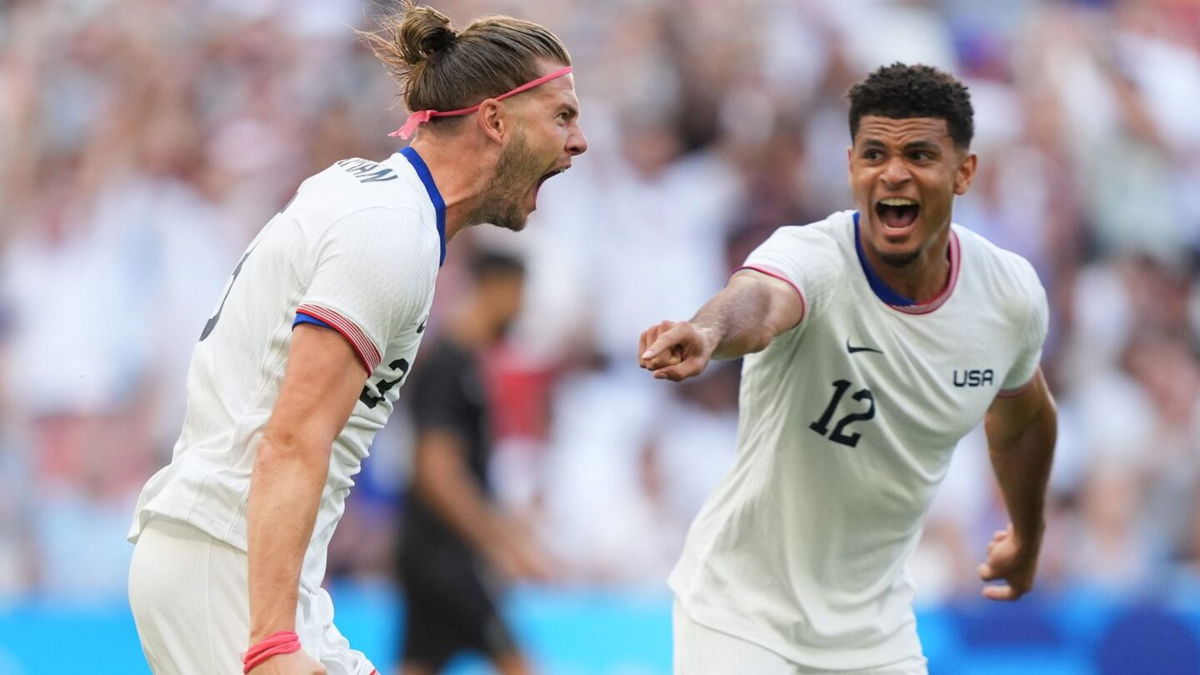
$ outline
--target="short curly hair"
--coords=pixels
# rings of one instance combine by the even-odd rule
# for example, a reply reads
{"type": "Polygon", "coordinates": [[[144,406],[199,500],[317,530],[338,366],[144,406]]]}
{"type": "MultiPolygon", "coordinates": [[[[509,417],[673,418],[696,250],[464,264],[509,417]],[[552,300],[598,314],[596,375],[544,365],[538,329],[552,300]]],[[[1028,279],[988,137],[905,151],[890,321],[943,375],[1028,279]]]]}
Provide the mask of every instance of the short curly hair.
{"type": "Polygon", "coordinates": [[[973,109],[967,87],[951,75],[928,65],[909,65],[897,62],[891,65],[881,67],[850,89],[847,96],[850,102],[849,121],[852,140],[856,134],[862,116],[873,115],[896,119],[927,117],[945,119],[948,132],[957,147],[966,149],[973,138],[973,109]]]}

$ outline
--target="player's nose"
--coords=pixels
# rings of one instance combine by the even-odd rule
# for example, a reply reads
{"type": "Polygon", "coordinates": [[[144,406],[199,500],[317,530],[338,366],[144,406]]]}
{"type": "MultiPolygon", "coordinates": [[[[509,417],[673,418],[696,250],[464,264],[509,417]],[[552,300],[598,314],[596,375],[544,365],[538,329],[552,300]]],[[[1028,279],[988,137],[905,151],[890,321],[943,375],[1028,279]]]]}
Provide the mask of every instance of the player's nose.
{"type": "Polygon", "coordinates": [[[897,157],[891,159],[884,165],[883,170],[880,175],[881,180],[890,187],[896,186],[904,182],[910,178],[911,174],[907,166],[901,158],[897,157]]]}
{"type": "Polygon", "coordinates": [[[566,146],[566,150],[570,155],[575,156],[582,154],[588,149],[588,142],[580,126],[576,124],[573,128],[571,133],[568,137],[566,146]]]}

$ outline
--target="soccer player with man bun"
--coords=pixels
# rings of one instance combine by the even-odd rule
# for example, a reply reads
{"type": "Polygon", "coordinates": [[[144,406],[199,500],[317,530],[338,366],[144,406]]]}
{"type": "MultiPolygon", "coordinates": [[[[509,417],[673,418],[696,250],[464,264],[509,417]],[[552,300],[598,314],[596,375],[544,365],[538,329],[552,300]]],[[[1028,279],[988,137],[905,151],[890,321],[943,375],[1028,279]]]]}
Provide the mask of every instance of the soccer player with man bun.
{"type": "Polygon", "coordinates": [[[688,322],[662,322],[641,334],[639,363],[659,378],[678,381],[701,373],[712,358],[745,357],[741,387],[737,462],[692,525],[681,561],[673,572],[676,672],[688,675],[743,673],[770,675],[819,672],[913,675],[927,673],[911,605],[914,588],[905,566],[920,537],[922,519],[959,440],[983,419],[993,468],[1012,523],[994,536],[979,571],[987,599],[1016,600],[1033,586],[1043,529],[1044,496],[1056,437],[1056,411],[1038,366],[1048,317],[1045,293],[1030,263],[951,221],[953,198],[969,190],[978,159],[970,151],[974,114],[966,87],[947,74],[926,66],[896,64],[879,69],[850,90],[849,177],[856,207],[803,227],[781,227],[749,257],[724,288],[688,322]]]}
{"type": "Polygon", "coordinates": [[[557,37],[539,25],[506,17],[481,18],[458,32],[441,13],[409,3],[363,38],[403,85],[406,104],[415,111],[398,134],[406,137],[421,129],[410,146],[380,162],[349,158],[304,181],[293,199],[251,242],[202,330],[187,378],[187,413],[170,463],[150,479],[140,496],[129,538],[137,543],[130,569],[130,602],[146,657],[154,673],[192,675],[221,673],[367,675],[376,671],[335,629],[330,598],[321,588],[328,545],[374,434],[386,423],[422,339],[447,241],[464,228],[484,222],[519,231],[535,207],[539,186],[586,150],[568,52],[557,37]]]}

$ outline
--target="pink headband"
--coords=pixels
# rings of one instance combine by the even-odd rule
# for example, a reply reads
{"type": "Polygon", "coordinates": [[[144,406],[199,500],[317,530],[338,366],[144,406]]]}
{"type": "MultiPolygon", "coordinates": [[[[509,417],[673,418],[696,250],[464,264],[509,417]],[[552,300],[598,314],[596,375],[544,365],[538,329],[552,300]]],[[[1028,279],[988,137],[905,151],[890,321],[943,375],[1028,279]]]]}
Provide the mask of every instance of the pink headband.
{"type": "MultiPolygon", "coordinates": [[[[388,135],[392,137],[408,138],[416,131],[417,127],[435,117],[447,117],[467,115],[479,110],[481,103],[471,107],[457,110],[446,111],[424,110],[413,112],[399,129],[388,135]]],[[[507,92],[491,98],[501,100],[510,97],[528,90],[573,71],[572,66],[567,66],[519,86],[507,92]]]]}

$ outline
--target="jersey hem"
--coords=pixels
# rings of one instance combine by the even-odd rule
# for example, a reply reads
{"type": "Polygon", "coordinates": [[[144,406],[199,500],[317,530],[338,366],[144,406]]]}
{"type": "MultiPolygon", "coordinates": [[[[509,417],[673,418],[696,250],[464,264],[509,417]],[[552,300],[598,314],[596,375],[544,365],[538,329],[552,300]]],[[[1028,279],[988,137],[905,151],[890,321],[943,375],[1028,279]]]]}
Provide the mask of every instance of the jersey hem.
{"type": "Polygon", "coordinates": [[[176,511],[188,512],[189,509],[174,509],[170,503],[165,505],[148,505],[139,510],[135,517],[135,520],[126,537],[131,543],[135,543],[148,525],[155,520],[165,520],[185,525],[205,534],[216,540],[242,551],[246,551],[246,542],[226,535],[232,528],[216,519],[195,516],[193,511],[191,516],[176,511]]]}
{"type": "MultiPolygon", "coordinates": [[[[790,645],[785,641],[763,640],[761,635],[755,635],[742,629],[741,625],[735,622],[728,625],[715,617],[699,613],[690,606],[685,594],[674,584],[669,584],[682,610],[690,620],[711,630],[724,633],[737,639],[745,641],[772,652],[789,662],[805,669],[871,671],[887,668],[895,664],[915,660],[926,660],[918,641],[918,648],[897,658],[889,650],[887,660],[881,662],[849,659],[845,660],[827,661],[810,653],[797,652],[794,645],[790,645]]],[[[846,655],[846,650],[831,650],[842,656],[846,655]]]]}

